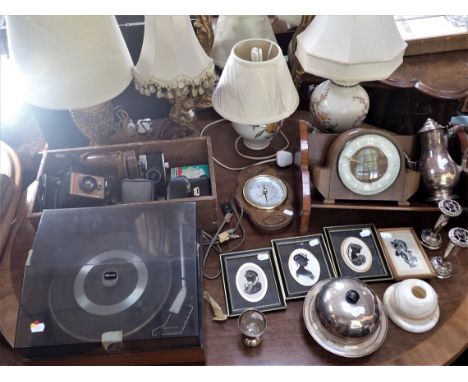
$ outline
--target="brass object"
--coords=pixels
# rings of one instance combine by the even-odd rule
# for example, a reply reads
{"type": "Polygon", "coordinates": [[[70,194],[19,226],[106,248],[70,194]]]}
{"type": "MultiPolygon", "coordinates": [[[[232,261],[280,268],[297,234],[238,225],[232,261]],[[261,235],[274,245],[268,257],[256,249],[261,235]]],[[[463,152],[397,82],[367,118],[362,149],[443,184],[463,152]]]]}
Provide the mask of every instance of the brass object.
{"type": "Polygon", "coordinates": [[[289,44],[288,49],[288,59],[290,66],[290,70],[293,81],[297,89],[299,89],[302,83],[302,78],[304,74],[304,71],[297,58],[295,54],[296,49],[297,45],[297,36],[305,30],[312,21],[315,16],[312,15],[302,16],[301,21],[296,30],[289,44]]]}
{"type": "Polygon", "coordinates": [[[267,321],[265,315],[261,312],[255,309],[248,309],[241,313],[238,320],[238,325],[240,330],[242,334],[242,340],[243,344],[249,347],[253,347],[257,346],[261,343],[262,339],[261,337],[265,331],[267,327],[267,321]]]}
{"type": "Polygon", "coordinates": [[[421,232],[421,244],[425,247],[431,250],[436,250],[440,248],[442,244],[442,238],[440,232],[447,224],[451,217],[457,217],[462,213],[462,209],[459,203],[454,200],[449,199],[445,199],[438,202],[438,207],[441,212],[441,214],[432,229],[423,229],[421,232]]]}
{"type": "Polygon", "coordinates": [[[220,306],[217,302],[208,292],[204,291],[204,298],[210,305],[214,315],[212,319],[214,321],[222,322],[227,320],[228,316],[229,315],[225,314],[220,306]]]}
{"type": "Polygon", "coordinates": [[[90,145],[108,144],[109,140],[115,129],[114,118],[114,114],[112,102],[110,101],[104,103],[83,109],[70,110],[70,112],[72,119],[78,128],[90,141],[90,145]]]}
{"type": "Polygon", "coordinates": [[[176,94],[172,101],[172,107],[169,114],[170,119],[179,125],[177,135],[181,137],[187,137],[191,135],[195,132],[193,125],[197,119],[195,112],[195,103],[194,99],[183,95],[176,94]]]}
{"type": "Polygon", "coordinates": [[[437,256],[433,257],[430,261],[436,273],[437,277],[443,279],[450,278],[453,273],[453,266],[451,262],[446,260],[451,256],[456,255],[463,247],[464,249],[468,248],[468,230],[464,228],[457,227],[450,229],[448,234],[450,241],[445,251],[443,256],[437,256]]]}
{"type": "MultiPolygon", "coordinates": [[[[204,16],[198,15],[196,19],[193,24],[195,29],[196,35],[200,43],[206,54],[210,55],[214,40],[214,34],[212,20],[212,16],[204,16]]],[[[201,110],[211,108],[212,104],[211,98],[213,89],[205,89],[205,93],[198,96],[195,102],[196,104],[196,108],[201,110]]]]}
{"type": "Polygon", "coordinates": [[[214,33],[212,23],[212,16],[206,16],[198,15],[195,20],[193,24],[195,31],[197,37],[201,45],[205,52],[209,55],[211,51],[213,45],[214,39],[214,33]]]}
{"type": "Polygon", "coordinates": [[[371,288],[359,280],[349,277],[343,277],[334,279],[323,280],[313,286],[305,298],[303,310],[304,322],[309,332],[317,343],[325,349],[340,356],[353,358],[365,356],[377,350],[385,340],[388,328],[388,321],[383,304],[371,288]]]}
{"type": "Polygon", "coordinates": [[[244,211],[248,216],[253,226],[261,232],[270,234],[279,232],[289,226],[294,219],[294,211],[293,204],[294,194],[292,188],[285,180],[278,176],[278,172],[272,167],[265,165],[250,166],[240,172],[237,179],[237,186],[235,191],[235,195],[239,204],[243,207],[244,211]],[[258,186],[260,191],[258,194],[254,191],[258,186]]]}

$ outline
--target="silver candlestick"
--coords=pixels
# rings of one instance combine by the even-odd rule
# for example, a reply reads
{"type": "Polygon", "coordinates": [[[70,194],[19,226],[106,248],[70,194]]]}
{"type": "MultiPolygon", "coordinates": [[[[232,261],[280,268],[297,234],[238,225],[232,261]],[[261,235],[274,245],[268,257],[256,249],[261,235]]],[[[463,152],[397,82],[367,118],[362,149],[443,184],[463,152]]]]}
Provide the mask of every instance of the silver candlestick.
{"type": "Polygon", "coordinates": [[[449,235],[450,242],[447,247],[443,256],[432,257],[430,261],[436,273],[437,277],[443,279],[451,277],[453,270],[453,266],[451,262],[446,259],[452,255],[456,255],[460,250],[462,248],[468,248],[468,230],[463,228],[456,227],[449,230],[448,237],[449,235]]]}
{"type": "Polygon", "coordinates": [[[438,202],[438,207],[441,212],[441,214],[432,229],[423,229],[421,232],[421,244],[425,247],[431,250],[436,250],[441,248],[442,242],[442,238],[440,232],[447,224],[450,218],[459,216],[462,212],[462,208],[459,203],[454,200],[448,199],[444,199],[438,202]]]}

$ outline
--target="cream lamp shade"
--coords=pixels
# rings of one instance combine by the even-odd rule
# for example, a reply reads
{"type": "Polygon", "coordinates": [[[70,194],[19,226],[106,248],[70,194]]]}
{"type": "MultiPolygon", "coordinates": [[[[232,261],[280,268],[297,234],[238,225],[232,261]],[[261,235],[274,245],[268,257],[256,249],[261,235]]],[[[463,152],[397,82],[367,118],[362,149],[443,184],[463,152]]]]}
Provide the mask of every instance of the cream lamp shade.
{"type": "Polygon", "coordinates": [[[114,16],[7,16],[7,33],[10,56],[23,78],[24,100],[33,105],[50,109],[83,109],[106,102],[120,94],[130,83],[132,79],[131,69],[133,65],[129,52],[114,16]]]}
{"type": "Polygon", "coordinates": [[[281,125],[281,121],[293,114],[299,103],[299,97],[280,48],[277,43],[264,39],[247,39],[237,43],[233,48],[212,97],[213,107],[218,114],[232,122],[236,132],[244,138],[244,142],[247,147],[258,150],[266,148],[281,125]]]}
{"type": "Polygon", "coordinates": [[[204,51],[197,38],[188,16],[145,16],[145,26],[142,50],[138,62],[133,70],[136,89],[146,96],[154,95],[171,99],[176,96],[175,92],[181,92],[187,96],[190,91],[192,96],[201,95],[208,89],[212,88],[215,78],[214,65],[212,60],[204,51]]]}
{"type": "Polygon", "coordinates": [[[311,98],[311,110],[317,125],[325,130],[340,131],[359,126],[366,116],[369,106],[369,100],[367,94],[363,88],[357,84],[362,81],[384,80],[402,64],[405,49],[407,45],[399,34],[397,27],[392,16],[316,16],[308,27],[297,38],[297,49],[295,54],[304,71],[330,80],[319,85],[314,91],[311,98]]]}
{"type": "Polygon", "coordinates": [[[254,38],[260,38],[267,39],[276,43],[277,41],[270,22],[267,16],[257,15],[230,15],[226,16],[222,15],[218,17],[214,32],[214,40],[210,55],[217,66],[223,68],[230,54],[232,47],[238,42],[245,39],[254,38]]]}

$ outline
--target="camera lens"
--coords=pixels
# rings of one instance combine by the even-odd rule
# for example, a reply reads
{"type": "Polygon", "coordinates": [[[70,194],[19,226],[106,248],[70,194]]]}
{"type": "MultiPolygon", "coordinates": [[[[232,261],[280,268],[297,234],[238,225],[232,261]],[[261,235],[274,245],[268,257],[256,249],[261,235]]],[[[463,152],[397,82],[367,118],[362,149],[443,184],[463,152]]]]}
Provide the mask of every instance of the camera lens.
{"type": "Polygon", "coordinates": [[[162,177],[161,173],[158,169],[154,168],[149,168],[146,173],[146,178],[147,178],[156,183],[158,183],[161,181],[162,177]]]}
{"type": "Polygon", "coordinates": [[[98,185],[97,181],[94,177],[87,175],[82,178],[80,182],[80,188],[84,191],[88,193],[90,193],[96,189],[97,189],[98,185]]]}

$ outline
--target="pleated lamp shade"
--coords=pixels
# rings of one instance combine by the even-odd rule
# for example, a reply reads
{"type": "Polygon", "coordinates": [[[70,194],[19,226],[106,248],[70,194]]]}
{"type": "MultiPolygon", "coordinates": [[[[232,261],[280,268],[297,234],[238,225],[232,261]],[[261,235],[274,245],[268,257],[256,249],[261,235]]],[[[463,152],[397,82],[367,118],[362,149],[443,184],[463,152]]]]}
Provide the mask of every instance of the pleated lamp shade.
{"type": "Polygon", "coordinates": [[[10,56],[23,78],[22,87],[25,101],[36,106],[52,109],[82,109],[106,102],[117,96],[128,86],[132,79],[131,69],[133,65],[129,52],[114,16],[7,16],[7,32],[10,56]]]}
{"type": "Polygon", "coordinates": [[[142,94],[149,96],[153,94],[159,97],[173,98],[176,90],[182,91],[186,96],[190,90],[193,96],[203,93],[213,85],[215,77],[213,61],[204,51],[198,40],[191,24],[189,16],[145,16],[145,26],[142,50],[138,62],[133,70],[135,86],[142,94]]]}
{"type": "Polygon", "coordinates": [[[222,116],[232,122],[247,124],[264,124],[278,121],[288,117],[297,109],[299,98],[286,63],[280,48],[276,43],[263,39],[249,39],[239,42],[234,46],[214,92],[212,98],[214,109],[222,116]],[[251,48],[262,48],[263,54],[263,61],[253,62],[251,58],[251,48]]]}
{"type": "Polygon", "coordinates": [[[340,84],[353,84],[364,81],[382,80],[387,78],[401,65],[405,49],[407,45],[401,37],[394,20],[392,16],[316,16],[308,27],[297,38],[297,46],[296,55],[305,72],[326,78],[340,84]]]}
{"type": "Polygon", "coordinates": [[[257,15],[238,15],[224,16],[222,15],[218,17],[214,32],[214,40],[212,49],[210,55],[213,59],[216,65],[222,68],[224,67],[229,56],[232,48],[236,43],[242,40],[252,38],[260,38],[267,39],[276,43],[277,41],[270,22],[267,16],[257,15]]]}

